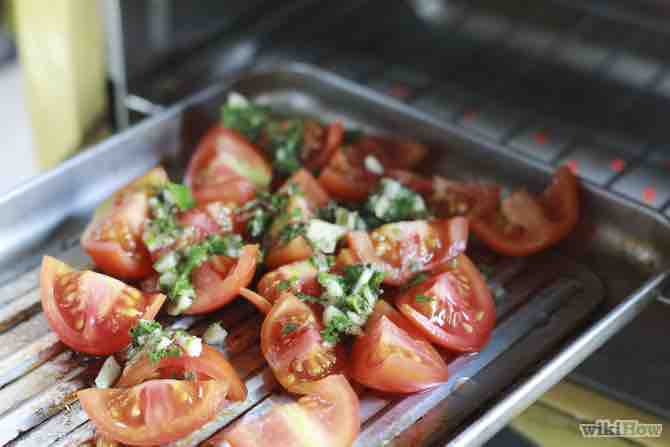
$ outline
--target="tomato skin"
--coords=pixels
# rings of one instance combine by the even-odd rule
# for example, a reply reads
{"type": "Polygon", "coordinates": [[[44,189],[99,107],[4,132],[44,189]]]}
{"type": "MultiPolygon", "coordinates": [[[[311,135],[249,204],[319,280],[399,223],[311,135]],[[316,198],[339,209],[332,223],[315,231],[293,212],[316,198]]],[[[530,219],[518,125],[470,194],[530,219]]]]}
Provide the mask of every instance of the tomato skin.
{"type": "Polygon", "coordinates": [[[466,255],[461,255],[450,263],[446,263],[440,266],[435,275],[416,286],[408,290],[397,299],[397,304],[401,313],[410,321],[431,341],[436,344],[457,352],[467,352],[478,351],[486,344],[495,325],[495,306],[490,292],[482,276],[466,255]],[[426,295],[433,298],[432,302],[419,302],[415,299],[419,295],[426,295]]]}
{"type": "Polygon", "coordinates": [[[243,297],[253,304],[260,312],[266,315],[271,311],[272,305],[266,298],[259,294],[251,290],[246,288],[242,288],[239,293],[243,297]]]}
{"type": "Polygon", "coordinates": [[[424,145],[416,141],[391,138],[377,135],[364,135],[355,142],[354,146],[354,150],[358,153],[360,158],[364,158],[369,155],[376,157],[386,170],[393,170],[397,169],[404,170],[415,168],[422,161],[423,161],[428,153],[428,148],[424,145]]]}
{"type": "Polygon", "coordinates": [[[351,201],[355,202],[364,201],[375,188],[377,185],[380,177],[370,172],[363,168],[361,162],[357,163],[350,161],[342,149],[338,149],[335,153],[318,178],[319,183],[333,198],[343,201],[351,201]]]}
{"type": "Polygon", "coordinates": [[[228,267],[227,272],[223,273],[217,270],[216,259],[209,260],[194,270],[191,277],[193,285],[196,290],[196,298],[193,304],[182,313],[189,315],[206,313],[221,308],[238,296],[242,288],[247,286],[253,278],[255,273],[259,250],[257,245],[245,245],[236,262],[224,257],[215,257],[221,262],[225,263],[228,267]]]}
{"type": "Polygon", "coordinates": [[[279,268],[265,274],[260,280],[256,288],[260,294],[273,303],[285,292],[295,293],[300,292],[316,296],[320,295],[321,288],[317,280],[318,270],[310,260],[303,260],[283,265],[279,268]],[[282,282],[291,280],[293,281],[286,289],[280,290],[282,282]]]}
{"type": "Polygon", "coordinates": [[[423,338],[416,339],[383,314],[367,325],[365,333],[357,338],[354,344],[351,356],[351,366],[350,371],[352,378],[368,387],[382,391],[394,393],[412,393],[432,388],[446,382],[449,377],[448,367],[438,352],[427,342],[423,338]]]}
{"type": "Polygon", "coordinates": [[[322,328],[312,309],[293,295],[285,292],[275,303],[271,311],[266,317],[261,328],[261,347],[263,354],[279,383],[291,392],[303,395],[308,384],[319,380],[328,375],[342,370],[343,366],[342,352],[332,347],[326,346],[322,340],[320,332],[322,328]],[[289,331],[285,331],[289,324],[293,328],[289,331]]]}
{"type": "Polygon", "coordinates": [[[84,410],[96,427],[97,431],[110,439],[129,445],[150,446],[163,444],[177,440],[196,430],[215,417],[218,412],[225,407],[228,385],[226,381],[213,380],[201,381],[151,380],[130,388],[97,389],[91,388],[76,393],[84,410]]]}
{"type": "Polygon", "coordinates": [[[246,386],[230,363],[222,353],[206,344],[202,344],[202,353],[197,357],[191,357],[182,353],[179,357],[166,357],[157,362],[151,361],[147,355],[143,355],[139,358],[126,364],[121,376],[115,385],[116,388],[128,388],[139,384],[148,379],[154,378],[161,370],[189,372],[193,373],[201,380],[217,380],[226,381],[229,385],[228,398],[237,401],[242,401],[246,399],[247,391],[246,386]]]}
{"type": "Polygon", "coordinates": [[[252,199],[255,195],[256,188],[263,188],[268,186],[271,180],[272,170],[270,165],[255,147],[236,131],[219,126],[215,126],[202,139],[188,165],[184,183],[192,189],[195,199],[201,204],[216,201],[231,203],[242,204],[252,199]]]}
{"type": "Polygon", "coordinates": [[[369,234],[358,231],[349,233],[347,237],[350,248],[359,261],[372,263],[379,266],[386,273],[384,283],[396,286],[402,285],[420,271],[430,270],[435,266],[455,257],[464,252],[467,246],[468,228],[468,223],[466,219],[459,217],[451,219],[439,220],[430,222],[422,221],[409,221],[383,225],[369,234]]]}
{"type": "Polygon", "coordinates": [[[78,272],[69,266],[49,256],[44,256],[42,264],[40,279],[41,302],[49,325],[62,342],[74,350],[94,355],[109,355],[121,350],[131,342],[129,330],[134,327],[139,319],[153,319],[165,301],[165,296],[161,294],[145,294],[113,278],[92,271],[78,272]]]}
{"type": "Polygon", "coordinates": [[[500,202],[500,212],[481,213],[471,219],[472,232],[485,244],[498,253],[509,256],[527,256],[543,250],[561,241],[577,224],[579,211],[578,184],[577,179],[569,168],[563,166],[556,171],[551,185],[538,197],[533,197],[525,191],[515,191],[500,202]],[[502,227],[499,223],[500,216],[508,222],[509,228],[502,227]]]}
{"type": "Polygon", "coordinates": [[[312,172],[319,172],[330,160],[336,151],[340,146],[342,142],[344,134],[344,128],[341,122],[337,121],[328,126],[322,146],[320,150],[307,158],[305,162],[305,167],[312,172]]]}
{"type": "Polygon", "coordinates": [[[279,192],[286,192],[290,185],[296,185],[302,193],[307,201],[308,206],[313,210],[315,210],[328,204],[330,197],[327,192],[314,177],[311,173],[304,169],[300,169],[293,174],[282,186],[279,190],[279,192]]]}
{"type": "Polygon", "coordinates": [[[104,272],[116,277],[126,279],[141,279],[152,272],[152,264],[149,254],[142,241],[142,233],[145,221],[149,216],[149,210],[148,199],[152,188],[159,187],[167,182],[167,175],[162,167],[156,167],[117,192],[96,209],[95,215],[83,233],[81,241],[82,247],[93,260],[94,264],[104,272]]]}
{"type": "Polygon", "coordinates": [[[210,447],[227,445],[233,447],[253,447],[273,445],[284,447],[302,447],[309,446],[332,447],[350,447],[358,435],[360,428],[359,399],[343,375],[332,375],[309,385],[308,394],[294,403],[275,406],[268,412],[258,417],[246,416],[232,426],[208,441],[205,445],[210,447]]]}

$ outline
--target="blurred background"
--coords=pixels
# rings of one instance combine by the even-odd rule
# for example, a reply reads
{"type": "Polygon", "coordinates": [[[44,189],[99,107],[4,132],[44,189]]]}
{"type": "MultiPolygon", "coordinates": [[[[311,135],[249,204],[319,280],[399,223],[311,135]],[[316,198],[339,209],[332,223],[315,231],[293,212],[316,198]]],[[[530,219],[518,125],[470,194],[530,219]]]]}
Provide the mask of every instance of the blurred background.
{"type": "MultiPolygon", "coordinates": [[[[568,163],[585,180],[610,188],[630,199],[667,214],[670,197],[670,140],[666,124],[670,111],[670,5],[661,0],[535,0],[345,0],[334,2],[311,0],[190,0],[0,0],[0,133],[4,142],[0,155],[0,193],[52,167],[85,148],[152,115],[219,80],[258,66],[277,62],[300,61],[316,64],[457,124],[478,135],[508,144],[512,149],[546,164],[568,163]]],[[[583,439],[577,422],[625,416],[646,421],[667,420],[670,410],[669,374],[668,347],[647,343],[651,326],[639,320],[584,365],[489,443],[494,446],[670,445],[668,439],[583,439]],[[616,352],[626,352],[629,358],[611,364],[616,352]]]]}

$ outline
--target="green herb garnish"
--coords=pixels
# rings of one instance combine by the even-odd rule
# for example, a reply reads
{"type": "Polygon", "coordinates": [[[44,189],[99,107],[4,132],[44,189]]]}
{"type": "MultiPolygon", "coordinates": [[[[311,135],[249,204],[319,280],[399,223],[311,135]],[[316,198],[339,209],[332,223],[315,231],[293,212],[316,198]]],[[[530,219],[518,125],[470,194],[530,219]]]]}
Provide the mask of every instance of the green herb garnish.
{"type": "Polygon", "coordinates": [[[431,302],[435,300],[435,298],[427,295],[421,294],[419,294],[415,296],[415,301],[418,302],[422,303],[431,302]]]}
{"type": "Polygon", "coordinates": [[[222,121],[224,126],[230,129],[236,130],[254,142],[258,140],[264,128],[270,120],[270,112],[268,108],[250,102],[240,95],[231,95],[227,103],[222,109],[222,121]]]}
{"type": "Polygon", "coordinates": [[[146,320],[139,320],[136,326],[129,331],[132,338],[132,343],[130,352],[130,356],[133,357],[140,352],[145,352],[153,363],[157,363],[164,358],[171,357],[177,357],[181,355],[181,348],[173,341],[173,334],[166,332],[158,322],[146,320]]]}
{"type": "Polygon", "coordinates": [[[368,198],[364,206],[365,211],[369,213],[372,218],[371,223],[375,226],[384,223],[391,223],[400,221],[422,219],[428,217],[428,212],[423,198],[417,193],[407,188],[395,180],[387,178],[383,178],[377,191],[368,198]]]}
{"type": "Polygon", "coordinates": [[[270,146],[273,156],[273,168],[283,174],[289,175],[301,168],[300,153],[302,149],[303,141],[304,124],[302,120],[298,119],[286,120],[288,121],[270,123],[266,128],[266,133],[268,137],[270,146]]]}
{"type": "Polygon", "coordinates": [[[284,324],[282,328],[282,336],[286,336],[295,331],[300,327],[297,324],[288,322],[290,323],[288,323],[284,324]]]}

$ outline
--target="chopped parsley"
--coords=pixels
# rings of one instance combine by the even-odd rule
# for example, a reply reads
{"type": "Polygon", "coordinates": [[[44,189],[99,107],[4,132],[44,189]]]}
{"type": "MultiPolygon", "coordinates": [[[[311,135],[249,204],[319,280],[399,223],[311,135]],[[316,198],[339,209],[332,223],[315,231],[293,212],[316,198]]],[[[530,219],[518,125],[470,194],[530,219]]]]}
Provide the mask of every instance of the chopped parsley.
{"type": "Polygon", "coordinates": [[[136,326],[129,331],[132,338],[132,343],[129,356],[133,357],[140,352],[146,352],[150,360],[155,363],[167,357],[179,357],[181,354],[181,349],[174,341],[171,334],[164,330],[158,322],[146,320],[139,320],[136,326]]]}
{"type": "Polygon", "coordinates": [[[343,227],[351,231],[366,230],[367,228],[366,222],[362,219],[357,211],[352,211],[339,205],[334,202],[330,202],[327,206],[319,209],[317,213],[318,217],[323,220],[343,227]]]}
{"type": "Polygon", "coordinates": [[[283,174],[289,175],[301,168],[300,154],[303,146],[304,124],[301,119],[292,119],[290,120],[269,123],[266,128],[266,133],[273,158],[273,168],[283,174]]]}
{"type": "Polygon", "coordinates": [[[292,289],[296,288],[297,285],[299,281],[299,277],[298,276],[294,276],[290,278],[280,281],[278,285],[277,286],[277,290],[281,292],[292,289]]]}
{"type": "Polygon", "coordinates": [[[282,326],[282,336],[286,336],[295,331],[300,327],[296,323],[287,323],[282,326]]]}
{"type": "Polygon", "coordinates": [[[306,235],[307,229],[307,224],[303,222],[296,222],[292,223],[289,223],[282,227],[279,233],[278,239],[279,245],[285,245],[297,237],[306,235]]]}
{"type": "Polygon", "coordinates": [[[155,195],[149,199],[149,204],[151,212],[151,218],[145,226],[142,237],[145,244],[150,251],[154,251],[163,248],[168,247],[176,242],[182,235],[183,229],[176,219],[177,212],[181,211],[185,211],[195,206],[195,201],[192,196],[189,188],[184,185],[169,182],[159,189],[155,195]]]}
{"type": "Polygon", "coordinates": [[[358,264],[345,267],[342,275],[324,272],[320,272],[317,277],[319,284],[323,287],[323,291],[318,300],[325,306],[323,316],[325,327],[322,332],[322,336],[325,341],[332,344],[337,343],[344,334],[356,335],[360,334],[364,325],[372,311],[381,292],[380,288],[384,275],[371,264],[358,264]]]}
{"type": "Polygon", "coordinates": [[[222,107],[222,121],[224,126],[230,129],[236,130],[254,142],[258,140],[263,130],[270,120],[270,114],[268,108],[250,102],[240,95],[234,93],[229,95],[228,102],[222,107]]]}
{"type": "Polygon", "coordinates": [[[313,256],[310,257],[310,263],[319,271],[329,271],[335,263],[335,260],[333,256],[326,255],[317,251],[313,256]]]}
{"type": "Polygon", "coordinates": [[[285,214],[284,218],[288,219],[290,217],[286,212],[290,196],[301,193],[296,185],[289,185],[286,191],[274,194],[264,191],[259,192],[254,200],[245,204],[240,211],[244,213],[249,213],[250,217],[247,222],[247,231],[252,238],[257,240],[261,238],[270,227],[273,220],[283,214],[285,214]]]}
{"type": "Polygon", "coordinates": [[[415,296],[415,301],[418,302],[422,303],[431,302],[435,300],[435,298],[427,295],[421,294],[419,294],[415,296]]]}
{"type": "Polygon", "coordinates": [[[212,257],[220,255],[231,257],[239,257],[243,244],[242,238],[238,235],[231,234],[226,236],[211,235],[201,242],[170,252],[159,259],[154,265],[155,270],[159,273],[159,286],[172,302],[169,313],[176,315],[189,307],[196,298],[195,289],[191,282],[191,272],[212,257]]]}
{"type": "Polygon", "coordinates": [[[416,275],[409,281],[403,286],[403,290],[411,289],[412,288],[422,283],[426,280],[428,276],[426,273],[423,272],[416,275]]]}
{"type": "Polygon", "coordinates": [[[407,188],[395,180],[388,178],[383,178],[377,191],[369,196],[364,206],[366,212],[370,214],[372,223],[376,224],[391,223],[401,221],[422,219],[428,217],[428,213],[426,205],[421,195],[407,188]]]}

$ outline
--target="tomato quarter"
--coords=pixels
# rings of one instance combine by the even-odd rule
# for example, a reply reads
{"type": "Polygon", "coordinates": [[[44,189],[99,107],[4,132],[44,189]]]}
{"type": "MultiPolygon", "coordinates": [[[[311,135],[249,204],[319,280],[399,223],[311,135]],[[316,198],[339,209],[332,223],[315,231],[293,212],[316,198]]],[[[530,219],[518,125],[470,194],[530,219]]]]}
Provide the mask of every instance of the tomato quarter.
{"type": "Polygon", "coordinates": [[[288,293],[281,296],[265,319],[261,329],[261,346],[264,356],[274,373],[278,381],[290,392],[302,393],[306,385],[341,370],[343,366],[342,362],[341,353],[334,348],[325,344],[321,336],[321,326],[312,309],[294,296],[288,293]]]}
{"type": "Polygon", "coordinates": [[[488,340],[495,324],[495,306],[490,292],[478,270],[464,254],[439,268],[440,272],[402,294],[397,301],[399,309],[432,342],[455,351],[466,352],[480,350],[488,340]]]}
{"type": "Polygon", "coordinates": [[[578,193],[578,182],[571,170],[565,166],[558,169],[550,186],[539,196],[533,196],[524,190],[514,191],[501,201],[498,208],[492,212],[480,213],[471,219],[471,229],[479,239],[496,252],[511,256],[526,256],[540,251],[561,241],[577,225],[579,204],[578,193]]]}
{"type": "Polygon", "coordinates": [[[458,217],[453,219],[432,221],[414,221],[400,222],[384,225],[376,229],[369,234],[364,232],[350,232],[348,236],[349,246],[359,262],[369,262],[379,266],[386,274],[384,282],[391,285],[402,285],[417,273],[422,271],[429,270],[435,266],[457,256],[466,250],[468,231],[467,219],[458,217]]]}
{"type": "Polygon", "coordinates": [[[101,270],[116,277],[128,279],[141,279],[152,272],[152,264],[149,254],[142,241],[142,233],[145,221],[149,218],[149,209],[148,200],[153,191],[167,182],[167,175],[161,166],[151,170],[143,176],[117,192],[113,196],[98,207],[92,220],[82,235],[81,243],[83,248],[101,270]]]}
{"type": "Polygon", "coordinates": [[[207,442],[207,446],[255,447],[274,445],[285,447],[303,447],[308,446],[331,447],[350,447],[356,438],[360,429],[359,406],[358,398],[344,376],[340,375],[332,375],[310,384],[305,395],[295,403],[275,406],[261,416],[247,416],[231,427],[207,442]]]}
{"type": "Polygon", "coordinates": [[[129,330],[141,319],[154,319],[166,297],[161,294],[145,294],[113,278],[91,271],[76,271],[69,266],[53,258],[45,256],[42,263],[40,282],[42,306],[50,326],[63,343],[75,350],[95,355],[109,355],[122,349],[130,343],[129,330]]]}
{"type": "Polygon", "coordinates": [[[235,131],[221,127],[214,127],[204,136],[189,163],[184,181],[187,186],[191,187],[195,198],[200,203],[218,201],[229,203],[243,204],[255,196],[256,189],[269,187],[272,173],[271,166],[260,153],[257,148],[241,135],[235,131]]]}
{"type": "Polygon", "coordinates": [[[88,389],[79,391],[77,395],[85,412],[94,423],[98,431],[108,438],[128,445],[151,446],[172,442],[196,430],[212,419],[227,403],[226,397],[229,386],[228,382],[217,380],[195,381],[167,380],[152,380],[130,388],[98,389],[88,389]]]}

